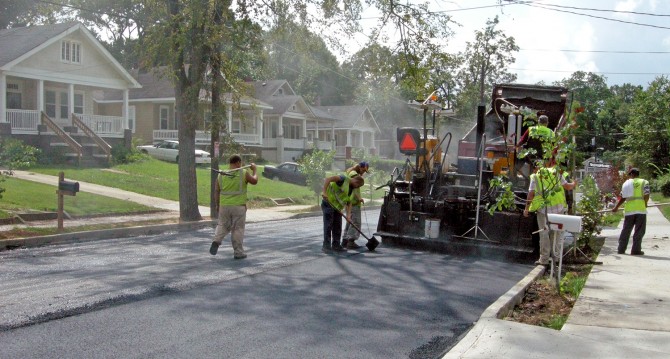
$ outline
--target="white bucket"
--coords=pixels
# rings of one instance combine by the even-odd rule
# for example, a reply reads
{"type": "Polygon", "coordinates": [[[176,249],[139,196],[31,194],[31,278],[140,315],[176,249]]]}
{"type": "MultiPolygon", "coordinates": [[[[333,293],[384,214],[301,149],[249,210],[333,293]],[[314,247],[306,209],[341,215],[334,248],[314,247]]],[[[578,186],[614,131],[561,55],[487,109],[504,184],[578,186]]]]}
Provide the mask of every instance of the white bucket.
{"type": "Polygon", "coordinates": [[[439,236],[440,220],[438,219],[426,219],[425,222],[425,237],[430,238],[438,238],[439,236]]]}

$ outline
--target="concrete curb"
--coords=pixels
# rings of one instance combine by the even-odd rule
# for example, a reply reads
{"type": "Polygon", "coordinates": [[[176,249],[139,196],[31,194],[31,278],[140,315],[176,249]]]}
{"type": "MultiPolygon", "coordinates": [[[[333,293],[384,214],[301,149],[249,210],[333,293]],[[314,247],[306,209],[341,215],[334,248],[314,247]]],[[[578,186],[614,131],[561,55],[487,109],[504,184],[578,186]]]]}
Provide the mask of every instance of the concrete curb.
{"type": "Polygon", "coordinates": [[[200,229],[208,227],[212,227],[216,225],[216,221],[208,220],[191,222],[130,227],[67,233],[35,237],[8,239],[0,239],[0,250],[22,247],[32,247],[53,244],[59,244],[75,242],[84,242],[94,240],[113,238],[118,238],[147,235],[155,235],[172,231],[182,232],[200,229]]]}
{"type": "Polygon", "coordinates": [[[486,309],[475,324],[458,342],[454,347],[452,347],[441,359],[455,358],[459,358],[478,342],[482,333],[491,321],[501,320],[510,313],[517,304],[521,303],[529,286],[545,273],[545,267],[539,264],[527,275],[486,309]]]}

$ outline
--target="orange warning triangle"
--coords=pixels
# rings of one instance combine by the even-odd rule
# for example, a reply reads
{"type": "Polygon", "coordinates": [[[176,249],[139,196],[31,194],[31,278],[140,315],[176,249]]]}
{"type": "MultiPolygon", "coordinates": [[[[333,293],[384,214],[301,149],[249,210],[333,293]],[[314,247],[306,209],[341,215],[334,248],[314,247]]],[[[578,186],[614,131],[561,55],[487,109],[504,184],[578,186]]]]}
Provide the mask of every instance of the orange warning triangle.
{"type": "Polygon", "coordinates": [[[415,151],[417,148],[417,144],[415,141],[413,136],[409,133],[405,133],[400,143],[400,150],[403,151],[415,151]]]}

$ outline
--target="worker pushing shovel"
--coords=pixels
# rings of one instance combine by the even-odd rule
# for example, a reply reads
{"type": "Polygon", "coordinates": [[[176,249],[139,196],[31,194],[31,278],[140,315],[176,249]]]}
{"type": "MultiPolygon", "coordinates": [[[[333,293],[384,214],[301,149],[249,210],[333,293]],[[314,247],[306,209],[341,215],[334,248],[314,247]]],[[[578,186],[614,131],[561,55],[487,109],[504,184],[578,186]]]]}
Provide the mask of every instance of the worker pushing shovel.
{"type": "MultiPolygon", "coordinates": [[[[350,223],[352,193],[353,189],[358,188],[364,185],[364,179],[360,176],[356,176],[352,178],[345,175],[337,175],[325,179],[322,192],[322,201],[321,206],[323,214],[324,232],[324,236],[322,249],[323,253],[342,252],[346,251],[341,242],[342,230],[342,217],[350,223]],[[342,213],[346,209],[347,216],[342,213]]],[[[372,240],[367,237],[368,241],[368,249],[373,250],[378,244],[377,239],[372,240]]]]}

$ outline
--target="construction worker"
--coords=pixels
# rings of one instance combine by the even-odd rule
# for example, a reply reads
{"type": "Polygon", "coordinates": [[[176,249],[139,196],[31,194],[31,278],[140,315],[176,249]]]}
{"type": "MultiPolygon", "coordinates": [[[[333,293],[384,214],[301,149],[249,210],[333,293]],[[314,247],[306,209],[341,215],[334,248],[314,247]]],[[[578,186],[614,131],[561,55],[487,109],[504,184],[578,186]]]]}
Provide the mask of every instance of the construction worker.
{"type": "Polygon", "coordinates": [[[622,203],[624,207],[625,214],[623,227],[619,238],[618,247],[618,254],[624,254],[626,250],[632,230],[635,229],[631,251],[631,255],[645,255],[641,248],[641,242],[646,230],[646,210],[650,194],[650,187],[648,181],[639,177],[639,170],[636,168],[632,168],[628,171],[629,179],[623,183],[620,198],[611,212],[617,212],[622,203]]]}
{"type": "Polygon", "coordinates": [[[210,254],[215,255],[224,237],[231,232],[231,239],[234,255],[234,259],[243,259],[247,257],[243,248],[243,244],[247,206],[246,208],[247,196],[247,184],[257,185],[258,180],[255,163],[251,163],[250,167],[251,173],[242,168],[242,158],[238,155],[234,155],[229,158],[229,170],[219,174],[215,187],[215,190],[220,199],[218,222],[210,249],[210,254]]]}
{"type": "Polygon", "coordinates": [[[342,230],[342,222],[343,210],[346,209],[347,219],[351,219],[351,200],[353,190],[364,185],[364,179],[360,176],[356,176],[352,178],[345,175],[339,175],[326,178],[323,185],[321,206],[323,214],[324,230],[324,236],[322,249],[323,253],[342,252],[346,251],[340,242],[342,230]]]}
{"type": "MultiPolygon", "coordinates": [[[[361,195],[360,188],[356,188],[352,191],[351,206],[351,220],[355,227],[348,222],[346,223],[344,233],[342,245],[344,249],[356,249],[361,247],[354,242],[360,237],[361,219],[361,208],[364,201],[361,195]]],[[[365,174],[369,169],[369,164],[364,161],[346,170],[346,174],[351,178],[365,174]]]]}
{"type": "MultiPolygon", "coordinates": [[[[547,226],[549,213],[558,214],[564,214],[567,204],[564,190],[572,190],[576,186],[575,182],[568,182],[564,173],[554,166],[549,166],[550,161],[546,161],[545,166],[539,168],[536,173],[532,174],[530,178],[529,192],[523,214],[525,217],[529,217],[529,212],[536,212],[538,226],[540,239],[540,255],[538,260],[534,264],[543,265],[548,265],[553,245],[558,238],[559,231],[550,230],[547,226]]],[[[554,252],[554,256],[559,255],[554,252]]]]}
{"type": "Polygon", "coordinates": [[[545,144],[552,144],[554,140],[554,132],[547,127],[549,120],[546,115],[540,115],[538,119],[538,124],[534,126],[529,127],[523,135],[517,145],[517,149],[523,148],[535,150],[535,154],[529,153],[522,159],[525,161],[518,161],[522,167],[526,162],[529,166],[528,173],[532,172],[535,167],[533,161],[537,160],[544,161],[544,154],[545,144]]]}

